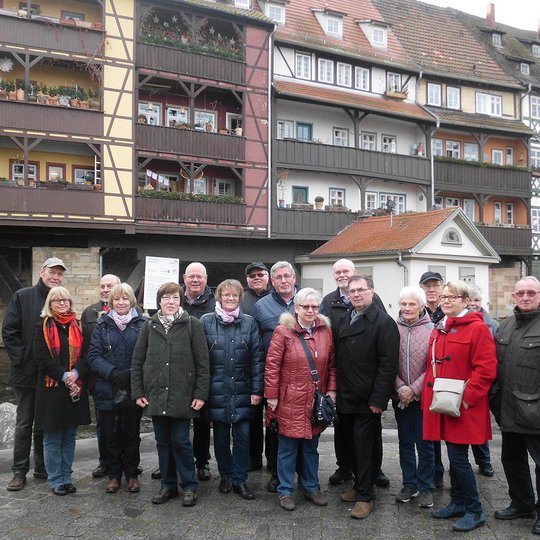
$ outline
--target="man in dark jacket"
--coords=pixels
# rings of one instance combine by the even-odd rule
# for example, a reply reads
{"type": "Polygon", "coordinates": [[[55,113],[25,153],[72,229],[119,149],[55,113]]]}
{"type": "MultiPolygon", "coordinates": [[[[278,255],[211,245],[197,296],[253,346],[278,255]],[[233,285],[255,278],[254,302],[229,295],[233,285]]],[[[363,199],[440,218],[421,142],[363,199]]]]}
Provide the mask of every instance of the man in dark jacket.
{"type": "MultiPolygon", "coordinates": [[[[13,477],[6,486],[8,491],[18,491],[24,487],[28,471],[33,429],[36,389],[38,369],[32,355],[34,329],[38,321],[48,293],[51,288],[62,285],[66,268],[61,258],[52,257],[45,261],[39,273],[40,278],[36,285],[16,291],[7,306],[2,330],[3,342],[11,363],[8,381],[14,388],[17,405],[17,409],[13,456],[13,477]]],[[[43,432],[34,429],[34,478],[47,479],[43,455],[43,432]]]]}
{"type": "Polygon", "coordinates": [[[382,462],[382,437],[381,414],[386,408],[394,387],[398,366],[400,337],[396,324],[390,316],[375,306],[373,302],[374,286],[370,276],[352,276],[349,280],[349,294],[352,306],[350,316],[341,318],[335,330],[337,378],[337,405],[346,439],[347,455],[353,458],[348,467],[354,471],[355,479],[354,488],[342,494],[342,501],[355,502],[350,517],[362,519],[370,515],[374,507],[373,485],[382,462]]]}
{"type": "MultiPolygon", "coordinates": [[[[97,320],[105,313],[109,311],[108,301],[111,290],[117,285],[121,283],[120,277],[110,274],[106,274],[101,279],[99,283],[99,289],[100,301],[86,307],[81,314],[81,322],[83,334],[83,349],[85,355],[90,345],[91,339],[97,320]]],[[[98,466],[93,470],[92,475],[95,479],[103,477],[107,474],[106,453],[105,445],[102,436],[102,429],[99,410],[97,405],[94,401],[95,406],[96,422],[96,435],[98,444],[99,458],[98,466]]],[[[93,392],[94,381],[92,376],[90,390],[93,392]]]]}
{"type": "Polygon", "coordinates": [[[536,502],[529,468],[529,455],[535,463],[537,501],[540,496],[540,401],[538,397],[540,392],[540,282],[534,276],[527,276],[517,281],[514,287],[513,297],[515,304],[514,315],[504,320],[498,328],[495,338],[497,349],[498,368],[496,384],[499,406],[492,409],[498,421],[502,434],[502,450],[501,459],[509,488],[510,504],[506,509],[495,511],[495,518],[503,520],[512,520],[518,518],[536,518],[532,530],[532,534],[540,534],[540,505],[536,502]]]}
{"type": "Polygon", "coordinates": [[[245,271],[247,287],[240,305],[243,313],[250,315],[256,302],[265,296],[270,292],[269,285],[269,276],[267,267],[263,262],[257,261],[247,265],[245,271]]]}

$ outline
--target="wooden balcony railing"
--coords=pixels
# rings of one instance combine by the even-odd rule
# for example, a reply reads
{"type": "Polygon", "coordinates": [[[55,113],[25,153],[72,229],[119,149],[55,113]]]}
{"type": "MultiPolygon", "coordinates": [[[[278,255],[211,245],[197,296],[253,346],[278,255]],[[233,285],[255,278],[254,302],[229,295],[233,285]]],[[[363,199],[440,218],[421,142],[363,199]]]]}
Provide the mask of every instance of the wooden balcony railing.
{"type": "Polygon", "coordinates": [[[510,226],[487,225],[476,223],[478,229],[499,255],[506,255],[527,256],[532,255],[532,231],[530,227],[526,226],[518,226],[520,227],[510,226]]]}

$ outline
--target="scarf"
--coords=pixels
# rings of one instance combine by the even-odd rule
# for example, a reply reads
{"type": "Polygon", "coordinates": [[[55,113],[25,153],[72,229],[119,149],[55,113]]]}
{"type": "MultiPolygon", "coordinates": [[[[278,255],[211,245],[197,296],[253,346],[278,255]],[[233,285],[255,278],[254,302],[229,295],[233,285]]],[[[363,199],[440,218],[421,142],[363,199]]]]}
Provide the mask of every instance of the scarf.
{"type": "MultiPolygon", "coordinates": [[[[60,314],[56,313],[53,317],[45,317],[43,320],[43,328],[44,338],[48,349],[54,360],[59,361],[60,353],[60,339],[56,322],[60,324],[68,326],[69,365],[69,371],[72,371],[80,357],[82,348],[82,333],[73,311],[67,314],[60,314]]],[[[45,387],[51,387],[58,386],[58,382],[47,375],[45,377],[45,387]]]]}
{"type": "Polygon", "coordinates": [[[230,312],[225,311],[222,307],[220,302],[216,300],[215,310],[216,316],[220,319],[226,324],[232,324],[239,316],[240,312],[240,308],[239,306],[234,310],[230,312]]]}
{"type": "Polygon", "coordinates": [[[180,307],[178,312],[171,315],[164,315],[160,309],[157,314],[159,320],[163,326],[166,334],[167,334],[169,330],[172,326],[177,318],[183,313],[183,309],[180,307]]]}
{"type": "MultiPolygon", "coordinates": [[[[123,315],[119,315],[114,309],[109,311],[109,315],[113,320],[117,326],[121,330],[119,331],[124,331],[128,323],[133,319],[134,315],[134,308],[131,308],[127,314],[123,315]]],[[[136,315],[136,310],[135,313],[136,315]]]]}

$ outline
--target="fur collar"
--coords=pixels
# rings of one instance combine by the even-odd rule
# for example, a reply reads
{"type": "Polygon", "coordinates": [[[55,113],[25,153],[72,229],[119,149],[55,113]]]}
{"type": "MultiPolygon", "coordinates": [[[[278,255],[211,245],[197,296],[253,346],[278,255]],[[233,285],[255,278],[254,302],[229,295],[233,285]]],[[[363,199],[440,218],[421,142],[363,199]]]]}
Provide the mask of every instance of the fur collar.
{"type": "MultiPolygon", "coordinates": [[[[290,330],[295,332],[297,325],[299,325],[296,319],[292,314],[288,313],[284,313],[280,316],[279,323],[290,330]]],[[[319,313],[318,319],[315,326],[325,325],[331,328],[331,323],[329,318],[319,313]]]]}

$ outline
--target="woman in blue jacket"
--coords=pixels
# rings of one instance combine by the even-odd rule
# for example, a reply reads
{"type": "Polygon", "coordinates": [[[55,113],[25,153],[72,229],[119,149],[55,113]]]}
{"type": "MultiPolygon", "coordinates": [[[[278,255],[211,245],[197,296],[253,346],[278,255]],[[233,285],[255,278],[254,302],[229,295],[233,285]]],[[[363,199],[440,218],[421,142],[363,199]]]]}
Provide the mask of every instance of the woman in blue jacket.
{"type": "Polygon", "coordinates": [[[249,425],[255,406],[260,403],[263,396],[264,358],[258,326],[251,316],[243,314],[239,306],[243,293],[243,288],[239,281],[228,279],[219,284],[216,290],[216,305],[214,313],[204,314],[201,319],[205,330],[210,357],[211,384],[208,404],[214,432],[214,448],[221,480],[219,487],[220,492],[227,493],[233,491],[246,500],[254,499],[254,493],[246,486],[249,457],[249,425]],[[233,436],[233,447],[231,453],[230,442],[231,429],[233,436]]]}
{"type": "Polygon", "coordinates": [[[106,488],[106,493],[115,493],[119,491],[123,473],[126,478],[128,492],[135,493],[141,491],[138,479],[138,468],[140,460],[140,422],[143,410],[132,402],[130,392],[131,368],[133,352],[141,328],[145,321],[136,308],[136,300],[131,286],[126,283],[121,283],[112,290],[109,297],[110,311],[98,320],[92,337],[88,355],[88,364],[96,376],[94,399],[102,421],[102,431],[105,441],[109,481],[106,488]]]}

